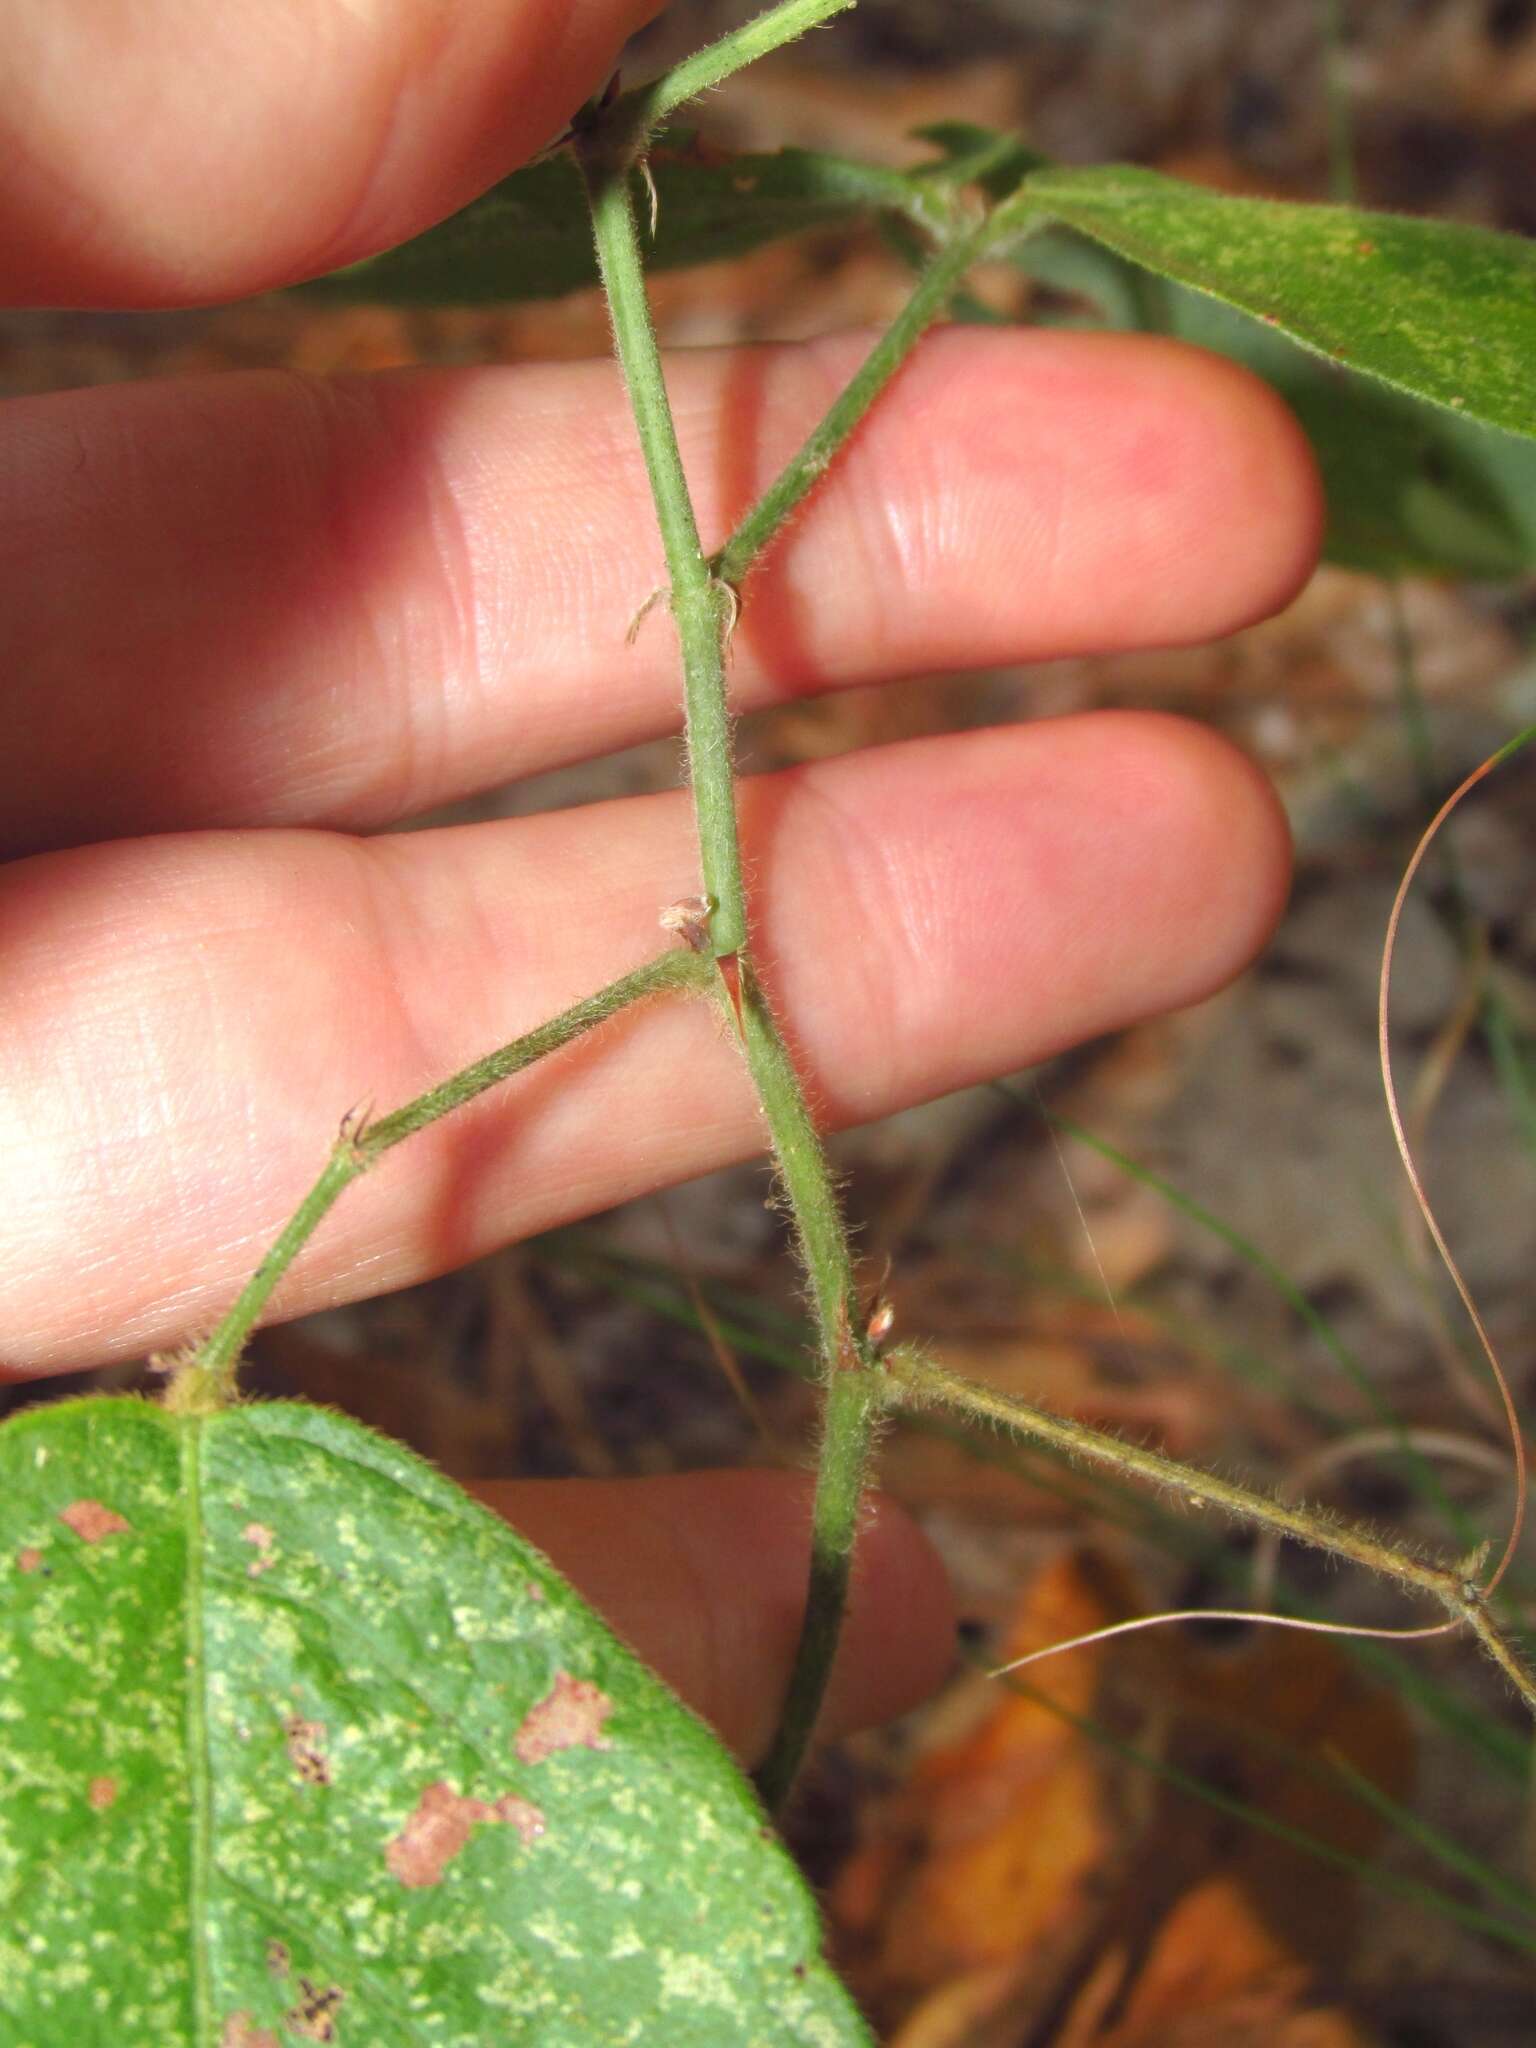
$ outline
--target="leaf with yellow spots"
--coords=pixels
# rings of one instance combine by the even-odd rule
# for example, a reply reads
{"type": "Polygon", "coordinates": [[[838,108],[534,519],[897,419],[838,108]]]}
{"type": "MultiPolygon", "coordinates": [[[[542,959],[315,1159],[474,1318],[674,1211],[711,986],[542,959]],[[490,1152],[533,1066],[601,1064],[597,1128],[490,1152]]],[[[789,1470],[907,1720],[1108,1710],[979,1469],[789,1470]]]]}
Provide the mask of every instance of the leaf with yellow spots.
{"type": "Polygon", "coordinates": [[[574,2048],[655,2038],[686,2048],[747,2041],[765,2048],[857,2048],[868,2031],[823,1961],[816,1908],[747,1785],[708,1731],[637,1662],[534,1549],[427,1465],[341,1416],[285,1403],[180,1417],[139,1401],[93,1400],[35,1409],[0,1428],[0,1541],[18,1566],[0,1576],[0,2032],[8,2044],[244,2048],[308,2039],[346,2048],[574,2048]]]}
{"type": "Polygon", "coordinates": [[[1066,225],[1150,272],[1213,297],[1288,336],[1303,347],[1416,399],[1519,436],[1536,437],[1536,403],[1530,369],[1536,357],[1536,243],[1514,235],[1339,206],[1307,205],[1215,193],[1134,165],[1035,169],[1009,204],[1023,226],[1044,218],[1066,225]]]}

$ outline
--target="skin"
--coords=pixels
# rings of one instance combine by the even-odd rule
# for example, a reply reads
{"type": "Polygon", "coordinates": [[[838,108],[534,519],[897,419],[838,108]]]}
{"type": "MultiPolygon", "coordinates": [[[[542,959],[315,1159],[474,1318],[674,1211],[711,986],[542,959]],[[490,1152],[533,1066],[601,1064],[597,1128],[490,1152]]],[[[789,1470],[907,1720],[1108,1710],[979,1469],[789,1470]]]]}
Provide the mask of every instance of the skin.
{"type": "MultiPolygon", "coordinates": [[[[659,573],[637,454],[612,366],[598,362],[318,383],[244,374],[18,400],[0,413],[0,618],[9,743],[0,755],[0,1200],[0,1360],[21,1380],[164,1346],[217,1316],[314,1173],[341,1110],[361,1092],[391,1106],[659,950],[658,909],[697,887],[683,794],[404,837],[355,837],[456,794],[676,727],[674,649],[660,619],[625,653],[624,625],[659,573]]],[[[741,804],[761,951],[829,1123],[872,1118],[1207,994],[1247,964],[1279,915],[1289,868],[1284,821],[1262,778],[1217,737],[1157,715],[1109,714],[873,750],[744,785],[741,804]]],[[[750,588],[732,681],[743,705],[945,668],[1197,641],[1237,629],[1285,603],[1316,558],[1320,494],[1302,436],[1272,396],[1233,367],[1157,341],[953,331],[932,336],[750,588]]],[[[655,5],[637,0],[280,0],[255,11],[180,0],[0,0],[8,63],[0,90],[2,287],[16,304],[182,305],[252,292],[362,257],[439,219],[556,133],[655,5]]],[[[656,1005],[405,1147],[349,1196],[291,1277],[284,1315],[406,1284],[517,1237],[759,1150],[760,1127],[738,1059],[702,1011],[656,1005]]],[[[763,1751],[794,1642],[806,1542],[807,1480],[797,1474],[485,1487],[749,1760],[763,1751]]],[[[867,339],[841,336],[807,346],[689,355],[670,366],[685,454],[711,545],[811,426],[867,339]]],[[[825,1733],[901,1712],[941,1679],[953,1638],[942,1571],[907,1518],[873,1506],[825,1733]]]]}

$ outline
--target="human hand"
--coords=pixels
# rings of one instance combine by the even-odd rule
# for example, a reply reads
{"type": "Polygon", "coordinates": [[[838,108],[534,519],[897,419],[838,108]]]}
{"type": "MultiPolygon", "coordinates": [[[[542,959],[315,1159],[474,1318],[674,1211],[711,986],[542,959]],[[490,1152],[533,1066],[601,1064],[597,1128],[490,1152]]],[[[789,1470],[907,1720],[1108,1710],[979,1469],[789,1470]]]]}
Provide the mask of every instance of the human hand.
{"type": "MultiPolygon", "coordinates": [[[[626,652],[623,628],[660,571],[640,463],[616,373],[602,362],[314,383],[246,374],[28,399],[6,408],[0,526],[9,722],[0,793],[8,865],[0,874],[0,1171],[9,1221],[0,1258],[0,1359],[21,1379],[165,1347],[224,1308],[310,1179],[349,1100],[397,1103],[656,952],[658,908],[696,889],[689,805],[682,793],[409,837],[354,837],[486,784],[617,747],[676,725],[674,659],[661,625],[626,652]]],[[[764,966],[829,1122],[870,1119],[1204,994],[1240,968],[1269,931],[1286,883],[1286,833],[1261,779],[1211,734],[1158,717],[1114,714],[889,747],[743,785],[741,815],[764,966]]],[[[1310,568],[1320,527],[1317,486],[1300,433],[1265,389],[1216,359],[1133,339],[957,330],[931,336],[749,590],[731,677],[739,704],[941,669],[1200,640],[1281,604],[1310,568]]],[[[355,260],[448,212],[559,130],[652,3],[501,0],[443,11],[417,0],[286,0],[260,17],[141,6],[108,33],[84,0],[9,0],[8,184],[0,199],[9,295],[22,303],[150,305],[231,297],[355,260]]],[[[288,1315],[424,1278],[507,1241],[759,1150],[760,1125],[740,1063],[699,1005],[633,1011],[578,1049],[417,1138],[349,1195],[280,1296],[288,1315]]],[[[804,1483],[793,1475],[724,1473],[644,1482],[485,1488],[747,1757],[761,1750],[793,1647],[803,1575],[804,1483]]],[[[685,355],[671,365],[673,399],[706,540],[719,537],[800,442],[867,343],[842,336],[809,346],[685,355]]],[[[938,1678],[951,1642],[939,1569],[893,1509],[873,1519],[825,1724],[828,1733],[901,1710],[938,1678]]]]}

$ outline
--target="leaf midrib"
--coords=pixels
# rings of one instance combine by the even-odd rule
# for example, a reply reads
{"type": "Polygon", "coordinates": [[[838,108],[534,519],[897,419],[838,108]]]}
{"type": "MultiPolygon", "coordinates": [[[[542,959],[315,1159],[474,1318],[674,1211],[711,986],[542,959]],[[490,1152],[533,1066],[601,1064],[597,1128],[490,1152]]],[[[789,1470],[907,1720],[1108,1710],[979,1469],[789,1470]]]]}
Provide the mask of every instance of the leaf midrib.
{"type": "Polygon", "coordinates": [[[199,1419],[187,1418],[178,1422],[185,1557],[186,1700],[185,1733],[189,1810],[190,1852],[188,1866],[188,1940],[191,1959],[192,2048],[207,2048],[213,2037],[213,1996],[208,1931],[212,1843],[211,1766],[209,1751],[206,1644],[203,1609],[205,1532],[202,1511],[204,1427],[199,1419]]]}

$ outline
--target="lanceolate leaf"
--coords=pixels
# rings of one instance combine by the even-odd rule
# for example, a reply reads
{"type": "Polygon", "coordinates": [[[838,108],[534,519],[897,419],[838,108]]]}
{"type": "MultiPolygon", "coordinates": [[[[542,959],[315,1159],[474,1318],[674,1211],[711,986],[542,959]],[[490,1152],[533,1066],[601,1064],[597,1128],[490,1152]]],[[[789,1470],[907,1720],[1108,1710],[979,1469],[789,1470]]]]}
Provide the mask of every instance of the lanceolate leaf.
{"type": "Polygon", "coordinates": [[[747,1787],[707,1731],[616,1641],[538,1554],[428,1467],[340,1416],[285,1404],[184,1419],[139,1402],[95,1400],[32,1411],[0,1431],[0,1677],[0,2034],[8,2048],[292,2048],[307,2041],[356,2048],[594,2048],[613,2043],[851,2048],[870,2037],[822,1961],[815,1908],[747,1787]]]}
{"type": "Polygon", "coordinates": [[[1306,347],[1414,397],[1513,433],[1536,437],[1536,243],[1459,225],[1324,206],[1291,204],[1215,194],[1135,166],[1035,170],[1012,203],[1021,221],[1044,214],[1113,249],[1147,270],[1208,294],[1283,332],[1306,347]]]}
{"type": "MultiPolygon", "coordinates": [[[[418,239],[306,286],[308,292],[377,302],[451,304],[551,299],[598,283],[591,225],[579,175],[569,157],[559,156],[516,172],[464,209],[418,239]]],[[[707,148],[686,134],[662,138],[648,161],[654,183],[656,232],[647,256],[649,268],[665,269],[703,264],[743,254],[774,240],[879,212],[895,212],[923,218],[932,204],[920,187],[901,173],[799,149],[759,155],[729,155],[707,148]]],[[[650,220],[651,195],[637,174],[635,190],[642,217],[650,220]]]]}

